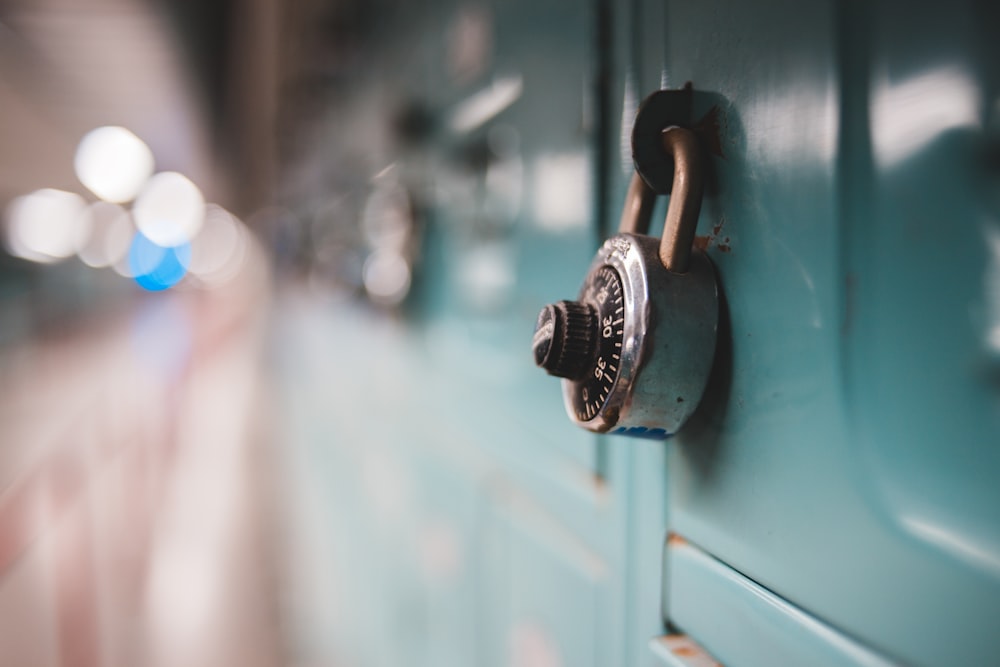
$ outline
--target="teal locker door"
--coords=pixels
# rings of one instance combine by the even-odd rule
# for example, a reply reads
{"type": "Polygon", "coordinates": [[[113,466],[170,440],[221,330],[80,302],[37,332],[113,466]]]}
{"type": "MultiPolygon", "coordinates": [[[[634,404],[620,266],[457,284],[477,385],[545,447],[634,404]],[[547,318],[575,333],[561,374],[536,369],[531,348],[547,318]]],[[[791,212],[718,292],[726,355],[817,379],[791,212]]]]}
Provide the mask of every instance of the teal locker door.
{"type": "Polygon", "coordinates": [[[558,383],[534,367],[530,343],[538,311],[546,302],[575,296],[597,243],[606,185],[608,135],[605,101],[608,47],[599,47],[597,5],[554,0],[470,3],[445,0],[412,6],[404,2],[382,16],[370,73],[339,106],[354,121],[330,130],[339,137],[356,128],[349,144],[373,143],[375,151],[349,167],[362,172],[351,185],[374,190],[393,178],[419,202],[424,234],[419,280],[409,303],[389,313],[344,300],[291,310],[281,334],[291,450],[305,488],[296,490],[313,514],[303,542],[322,546],[328,584],[299,592],[336,623],[337,632],[324,633],[326,620],[301,603],[303,641],[319,653],[360,665],[597,666],[632,664],[648,637],[660,633],[658,563],[663,531],[663,447],[658,448],[653,500],[646,506],[655,526],[644,554],[644,631],[625,635],[637,622],[625,588],[639,586],[628,545],[637,530],[628,517],[637,470],[628,447],[608,448],[567,420],[558,383]],[[410,104],[427,112],[432,127],[421,143],[397,146],[389,128],[393,112],[410,104]]]}
{"type": "MultiPolygon", "coordinates": [[[[450,467],[466,457],[483,460],[477,481],[484,509],[477,595],[477,665],[603,665],[620,663],[623,619],[620,591],[624,525],[621,502],[606,480],[607,462],[600,459],[596,439],[570,425],[564,414],[558,383],[541,375],[532,362],[529,344],[539,308],[549,301],[574,295],[596,244],[599,157],[595,81],[600,56],[594,49],[595,18],[590,6],[561,0],[453,4],[445,9],[441,21],[451,31],[485,34],[486,64],[479,72],[445,80],[435,98],[447,101],[442,116],[442,133],[435,145],[434,267],[440,278],[420,330],[438,404],[432,409],[441,429],[413,434],[418,446],[450,467]],[[467,167],[456,166],[455,155],[464,156],[467,167]]],[[[447,30],[440,49],[445,63],[452,57],[447,30]]]]}
{"type": "MultiPolygon", "coordinates": [[[[996,6],[985,2],[921,3],[642,2],[646,14],[663,18],[641,49],[646,62],[661,64],[664,80],[674,86],[693,82],[697,115],[719,108],[723,156],[712,159],[714,188],[705,201],[699,231],[718,268],[728,307],[718,361],[702,410],[669,448],[669,517],[671,529],[699,552],[720,561],[747,592],[755,586],[861,648],[847,662],[865,662],[865,654],[916,665],[989,664],[1000,650],[995,621],[1000,615],[1000,413],[997,378],[998,206],[997,193],[998,43],[991,31],[998,21],[996,6]]],[[[721,615],[728,598],[704,595],[667,575],[667,617],[728,665],[759,664],[755,651],[734,649],[727,630],[710,624],[714,604],[721,615]]],[[[672,551],[678,571],[708,573],[684,549],[672,551]]]]}

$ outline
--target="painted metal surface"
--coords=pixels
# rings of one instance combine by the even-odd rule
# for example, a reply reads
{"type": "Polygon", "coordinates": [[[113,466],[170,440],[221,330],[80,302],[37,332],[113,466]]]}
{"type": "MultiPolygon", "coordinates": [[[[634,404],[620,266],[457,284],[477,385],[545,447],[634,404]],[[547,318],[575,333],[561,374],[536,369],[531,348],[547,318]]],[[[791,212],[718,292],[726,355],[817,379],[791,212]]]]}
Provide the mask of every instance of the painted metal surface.
{"type": "Polygon", "coordinates": [[[717,188],[706,201],[702,224],[728,303],[728,336],[698,424],[679,435],[670,455],[671,528],[783,597],[898,660],[917,665],[991,662],[1000,648],[994,621],[1000,611],[1000,489],[993,481],[1000,470],[1000,426],[991,315],[996,283],[997,170],[986,158],[996,141],[998,51],[987,25],[996,25],[996,7],[972,2],[943,6],[882,3],[805,4],[708,2],[667,4],[664,36],[648,52],[674,81],[691,80],[701,93],[695,116],[716,104],[722,113],[724,157],[714,160],[717,188]]]}
{"type": "MultiPolygon", "coordinates": [[[[297,572],[290,612],[305,655],[334,664],[535,667],[631,664],[649,636],[662,632],[657,587],[644,589],[643,629],[637,641],[624,640],[636,620],[624,590],[629,568],[626,480],[633,474],[625,450],[602,457],[593,438],[566,421],[558,390],[539,380],[527,344],[540,305],[577,289],[596,246],[592,17],[569,2],[433,3],[408,8],[385,26],[391,39],[377,74],[370,79],[380,101],[409,97],[424,101],[436,117],[433,140],[404,154],[385,154],[425,210],[424,270],[407,311],[390,316],[347,301],[300,293],[286,298],[276,339],[279,394],[288,410],[286,457],[293,466],[286,478],[311,519],[289,529],[293,540],[314,557],[297,572]]],[[[659,539],[654,539],[641,566],[658,577],[659,539]]],[[[392,103],[368,105],[363,112],[377,119],[392,103]]],[[[650,511],[662,527],[662,498],[650,511]]]]}
{"type": "Polygon", "coordinates": [[[655,638],[650,641],[649,647],[657,665],[663,665],[669,667],[720,667],[719,663],[712,657],[699,645],[686,635],[673,634],[655,638]]]}
{"type": "Polygon", "coordinates": [[[288,453],[313,520],[299,530],[329,578],[302,593],[303,642],[363,665],[637,665],[656,660],[646,645],[671,623],[728,665],[754,664],[777,652],[847,664],[896,660],[914,665],[987,664],[1000,651],[993,627],[1000,614],[1000,518],[997,387],[998,208],[995,157],[998,138],[996,12],[988,3],[958,2],[943,8],[896,3],[668,2],[637,0],[631,3],[507,2],[427,2],[386,19],[389,39],[356,114],[376,117],[401,99],[420,99],[433,111],[437,130],[424,147],[381,152],[372,173],[392,162],[426,215],[422,277],[408,311],[382,315],[346,301],[302,294],[284,300],[278,387],[288,411],[288,453]],[[596,247],[620,213],[632,168],[627,142],[639,98],[662,86],[676,88],[693,82],[693,119],[717,112],[722,156],[713,157],[696,240],[716,264],[725,299],[717,360],[702,408],[670,444],[588,435],[566,421],[558,390],[532,366],[528,343],[539,306],[576,291],[596,247]],[[663,579],[660,562],[668,526],[709,555],[672,552],[663,579]],[[774,622],[766,632],[747,634],[739,623],[710,626],[704,618],[735,609],[747,623],[774,622]],[[837,650],[817,628],[831,628],[862,652],[837,650]]]}
{"type": "Polygon", "coordinates": [[[772,665],[808,665],[818,667],[836,667],[847,665],[870,667],[889,667],[894,664],[767,590],[690,544],[673,538],[668,544],[667,557],[670,585],[667,591],[666,606],[668,613],[677,624],[688,629],[707,646],[711,646],[712,656],[727,665],[767,666],[772,665]]]}
{"type": "MultiPolygon", "coordinates": [[[[625,526],[622,502],[592,472],[568,462],[556,449],[538,451],[532,462],[514,448],[493,450],[481,445],[480,432],[462,428],[478,421],[479,413],[462,423],[450,412],[458,395],[447,392],[419,351],[427,342],[369,313],[341,306],[326,314],[309,299],[288,305],[282,314],[281,405],[292,417],[284,458],[295,468],[287,473],[311,519],[291,530],[293,543],[310,545],[301,551],[314,554],[296,575],[293,625],[301,629],[300,642],[320,654],[368,665],[422,664],[429,665],[601,665],[622,663],[624,610],[623,589],[625,526]],[[325,360],[322,351],[332,343],[349,350],[366,343],[385,348],[386,355],[375,364],[353,356],[325,360]],[[355,379],[343,390],[328,386],[331,373],[355,379]],[[418,431],[427,418],[439,423],[432,441],[418,431]],[[360,412],[341,390],[366,396],[366,410],[360,412]],[[393,420],[367,420],[377,411],[394,414],[393,420]]],[[[506,431],[528,439],[531,432],[506,431]]],[[[491,422],[478,422],[478,428],[489,430],[491,422]]]]}

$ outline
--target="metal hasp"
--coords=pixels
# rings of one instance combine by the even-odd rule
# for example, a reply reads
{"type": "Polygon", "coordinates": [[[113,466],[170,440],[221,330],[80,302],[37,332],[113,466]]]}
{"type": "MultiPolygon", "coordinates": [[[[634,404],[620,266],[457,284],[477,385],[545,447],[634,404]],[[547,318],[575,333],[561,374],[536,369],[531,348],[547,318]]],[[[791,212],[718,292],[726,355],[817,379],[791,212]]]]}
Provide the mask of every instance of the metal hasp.
{"type": "MultiPolygon", "coordinates": [[[[703,151],[694,133],[681,127],[671,126],[662,131],[661,138],[664,152],[671,158],[674,166],[670,201],[662,235],[659,254],[665,268],[673,273],[683,273],[687,271],[702,201],[704,178],[703,151]]],[[[631,180],[619,228],[619,233],[648,234],[653,206],[656,194],[636,171],[631,180]]]]}
{"type": "Polygon", "coordinates": [[[563,378],[564,403],[570,419],[582,427],[595,432],[661,439],[675,434],[695,410],[704,391],[714,358],[718,311],[718,296],[714,267],[704,253],[692,247],[700,209],[704,178],[703,149],[692,131],[671,124],[657,135],[672,173],[671,195],[661,240],[648,235],[656,193],[638,172],[633,174],[617,234],[606,241],[596,255],[576,301],[564,301],[544,307],[539,316],[533,341],[536,363],[551,374],[563,378]]]}

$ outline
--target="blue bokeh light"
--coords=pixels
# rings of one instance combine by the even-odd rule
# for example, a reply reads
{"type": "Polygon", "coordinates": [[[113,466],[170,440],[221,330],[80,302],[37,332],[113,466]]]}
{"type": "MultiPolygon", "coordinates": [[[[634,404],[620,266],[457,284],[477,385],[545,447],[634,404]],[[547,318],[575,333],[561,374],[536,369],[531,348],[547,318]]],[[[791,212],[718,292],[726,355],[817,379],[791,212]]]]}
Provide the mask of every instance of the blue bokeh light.
{"type": "Polygon", "coordinates": [[[159,246],[141,233],[136,233],[129,250],[128,261],[136,283],[148,291],[161,291],[171,288],[182,280],[186,273],[191,260],[191,244],[187,243],[169,248],[159,246]]]}

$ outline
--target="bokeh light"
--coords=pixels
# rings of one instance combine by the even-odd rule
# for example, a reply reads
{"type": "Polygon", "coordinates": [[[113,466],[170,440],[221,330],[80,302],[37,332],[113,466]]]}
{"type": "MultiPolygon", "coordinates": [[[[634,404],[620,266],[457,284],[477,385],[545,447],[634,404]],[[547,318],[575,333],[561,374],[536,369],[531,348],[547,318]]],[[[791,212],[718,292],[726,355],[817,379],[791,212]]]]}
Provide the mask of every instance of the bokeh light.
{"type": "Polygon", "coordinates": [[[170,247],[160,246],[140,232],[134,236],[128,255],[128,263],[135,282],[148,291],[161,291],[173,287],[183,279],[191,260],[191,245],[186,243],[170,247]]]}
{"type": "Polygon", "coordinates": [[[204,225],[192,244],[192,254],[189,272],[196,277],[206,286],[216,286],[225,283],[238,273],[245,259],[247,242],[246,231],[242,223],[220,206],[210,203],[206,208],[204,225]]]}
{"type": "Polygon", "coordinates": [[[118,275],[127,278],[134,278],[135,274],[132,268],[130,260],[130,250],[135,239],[139,234],[134,227],[130,220],[129,226],[116,226],[111,229],[108,235],[107,242],[109,247],[113,250],[123,249],[121,253],[117,258],[110,266],[118,275]]]}
{"type": "Polygon", "coordinates": [[[90,267],[99,268],[113,265],[127,255],[134,231],[130,214],[119,205],[101,201],[89,204],[88,209],[90,221],[90,234],[78,251],[78,255],[83,262],[90,267]]]}
{"type": "Polygon", "coordinates": [[[78,194],[47,188],[14,199],[5,210],[7,248],[12,255],[43,263],[51,263],[73,255],[90,234],[90,223],[85,201],[78,194]]]}
{"type": "Polygon", "coordinates": [[[154,159],[151,150],[140,138],[126,128],[115,126],[104,126],[91,131],[82,139],[77,149],[74,164],[77,176],[81,183],[98,197],[108,202],[123,203],[134,199],[153,173],[154,159]]]}
{"type": "Polygon", "coordinates": [[[402,302],[409,291],[411,284],[411,272],[408,261],[397,251],[393,250],[377,250],[369,256],[364,265],[363,272],[363,279],[365,288],[371,299],[377,303],[387,306],[395,306],[402,302]]]}
{"type": "Polygon", "coordinates": [[[147,183],[138,197],[133,208],[133,215],[139,231],[155,244],[165,248],[176,247],[193,240],[203,225],[205,214],[205,203],[201,190],[190,180],[178,172],[162,172],[153,176],[147,183]]]}

